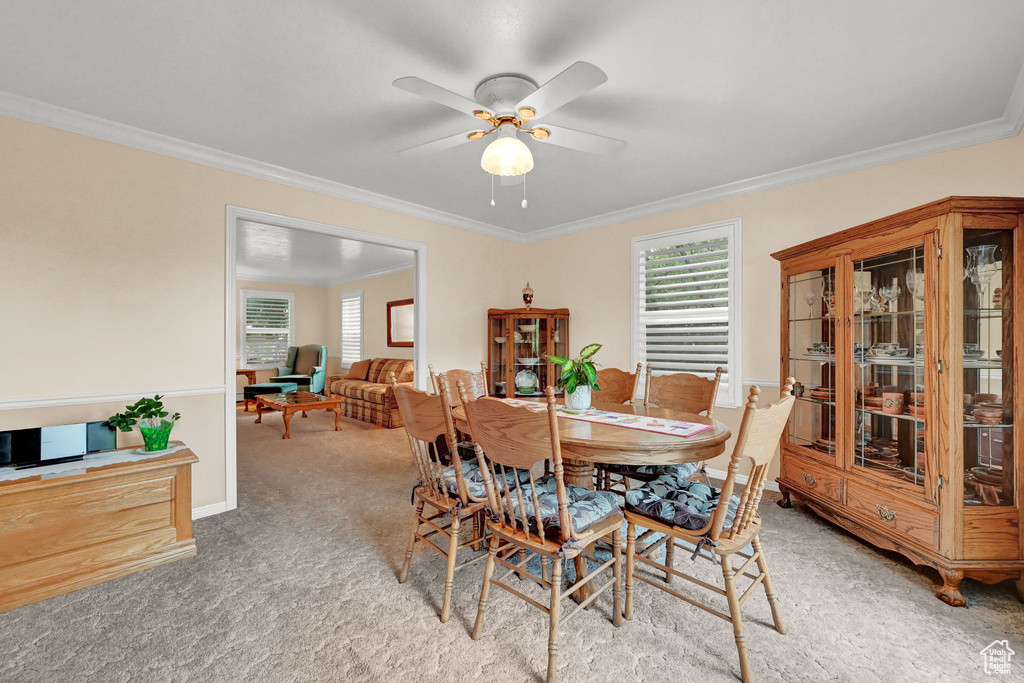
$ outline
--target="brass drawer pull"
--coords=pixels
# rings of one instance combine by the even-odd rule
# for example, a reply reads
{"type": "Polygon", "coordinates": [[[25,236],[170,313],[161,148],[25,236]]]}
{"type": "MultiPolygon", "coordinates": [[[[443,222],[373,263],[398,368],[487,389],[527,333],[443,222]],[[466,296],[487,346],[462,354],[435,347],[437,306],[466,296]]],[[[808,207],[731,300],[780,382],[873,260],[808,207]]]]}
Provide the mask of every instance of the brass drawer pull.
{"type": "Polygon", "coordinates": [[[806,472],[801,475],[803,479],[807,484],[808,486],[812,486],[816,485],[816,478],[806,472]]]}
{"type": "Polygon", "coordinates": [[[887,521],[893,521],[897,519],[897,513],[888,507],[880,504],[876,504],[876,510],[880,518],[887,521]]]}

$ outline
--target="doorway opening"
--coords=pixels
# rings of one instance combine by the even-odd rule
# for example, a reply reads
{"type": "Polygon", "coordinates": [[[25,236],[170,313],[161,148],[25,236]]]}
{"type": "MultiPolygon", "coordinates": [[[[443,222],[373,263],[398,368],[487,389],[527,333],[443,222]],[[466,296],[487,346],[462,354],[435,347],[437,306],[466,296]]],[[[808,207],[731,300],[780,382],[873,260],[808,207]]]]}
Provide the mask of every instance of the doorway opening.
{"type": "Polygon", "coordinates": [[[228,511],[237,507],[237,452],[236,421],[244,387],[252,383],[294,381],[286,390],[328,394],[330,375],[345,375],[353,363],[364,358],[391,357],[412,359],[415,368],[414,385],[423,389],[426,384],[426,244],[228,205],[226,222],[225,353],[225,490],[228,511]],[[412,299],[412,345],[391,349],[383,345],[388,331],[387,304],[392,299],[412,299]],[[304,365],[292,381],[281,375],[290,362],[304,365]]]}

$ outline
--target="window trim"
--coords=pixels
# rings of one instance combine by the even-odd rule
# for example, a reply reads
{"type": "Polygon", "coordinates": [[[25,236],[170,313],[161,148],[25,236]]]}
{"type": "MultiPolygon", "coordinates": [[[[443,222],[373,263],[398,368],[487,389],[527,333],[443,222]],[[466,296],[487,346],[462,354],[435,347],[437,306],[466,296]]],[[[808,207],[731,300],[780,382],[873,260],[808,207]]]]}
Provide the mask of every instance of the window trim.
{"type": "Polygon", "coordinates": [[[729,292],[729,333],[728,354],[729,380],[726,386],[721,387],[715,402],[716,407],[738,408],[743,405],[742,341],[742,219],[738,217],[731,219],[631,238],[630,267],[630,338],[631,368],[643,357],[640,347],[640,280],[642,273],[639,267],[640,254],[650,249],[694,242],[725,235],[729,244],[729,292]]]}
{"type": "Polygon", "coordinates": [[[342,368],[347,369],[351,367],[353,363],[344,361],[345,352],[344,335],[344,302],[348,299],[353,299],[358,297],[360,304],[360,313],[359,328],[360,326],[358,355],[360,360],[363,358],[363,354],[365,333],[365,302],[363,289],[346,291],[341,294],[339,306],[339,361],[342,368]]]}
{"type": "Polygon", "coordinates": [[[251,289],[241,289],[240,294],[240,313],[239,318],[241,353],[242,366],[247,369],[274,369],[281,366],[274,364],[248,364],[247,336],[246,325],[247,301],[250,298],[271,298],[286,299],[288,303],[289,316],[288,347],[294,346],[295,314],[294,293],[251,289]]]}

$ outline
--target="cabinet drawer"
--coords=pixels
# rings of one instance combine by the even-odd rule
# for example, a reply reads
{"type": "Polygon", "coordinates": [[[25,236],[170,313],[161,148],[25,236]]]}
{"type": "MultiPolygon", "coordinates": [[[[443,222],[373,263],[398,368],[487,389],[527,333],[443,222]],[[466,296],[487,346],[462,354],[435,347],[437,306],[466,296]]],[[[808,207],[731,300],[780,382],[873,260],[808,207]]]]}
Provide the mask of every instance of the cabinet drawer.
{"type": "Polygon", "coordinates": [[[811,459],[792,455],[784,455],[782,465],[782,472],[783,478],[792,483],[799,489],[805,490],[818,496],[838,503],[842,502],[841,497],[841,488],[842,478],[840,472],[823,465],[811,459]]]}
{"type": "Polygon", "coordinates": [[[869,487],[848,481],[846,492],[846,503],[849,509],[872,521],[875,525],[890,529],[902,535],[931,547],[937,546],[938,538],[938,513],[869,487]]]}

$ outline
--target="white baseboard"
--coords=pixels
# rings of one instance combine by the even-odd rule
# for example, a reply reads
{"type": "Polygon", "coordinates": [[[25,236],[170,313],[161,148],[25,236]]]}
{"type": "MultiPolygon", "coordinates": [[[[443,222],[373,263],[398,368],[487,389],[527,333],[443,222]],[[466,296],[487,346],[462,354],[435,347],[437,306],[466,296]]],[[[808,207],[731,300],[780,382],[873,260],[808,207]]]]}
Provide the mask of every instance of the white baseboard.
{"type": "MultiPolygon", "coordinates": [[[[706,470],[708,475],[712,478],[722,481],[726,478],[727,474],[725,471],[708,468],[706,470]]],[[[770,479],[765,482],[765,489],[770,491],[779,492],[780,490],[777,482],[770,479]]],[[[736,482],[745,486],[749,478],[745,475],[737,475],[736,482]]]]}
{"type": "Polygon", "coordinates": [[[194,508],[192,511],[192,519],[194,520],[222,513],[228,511],[227,505],[226,501],[216,503],[194,508]]]}

